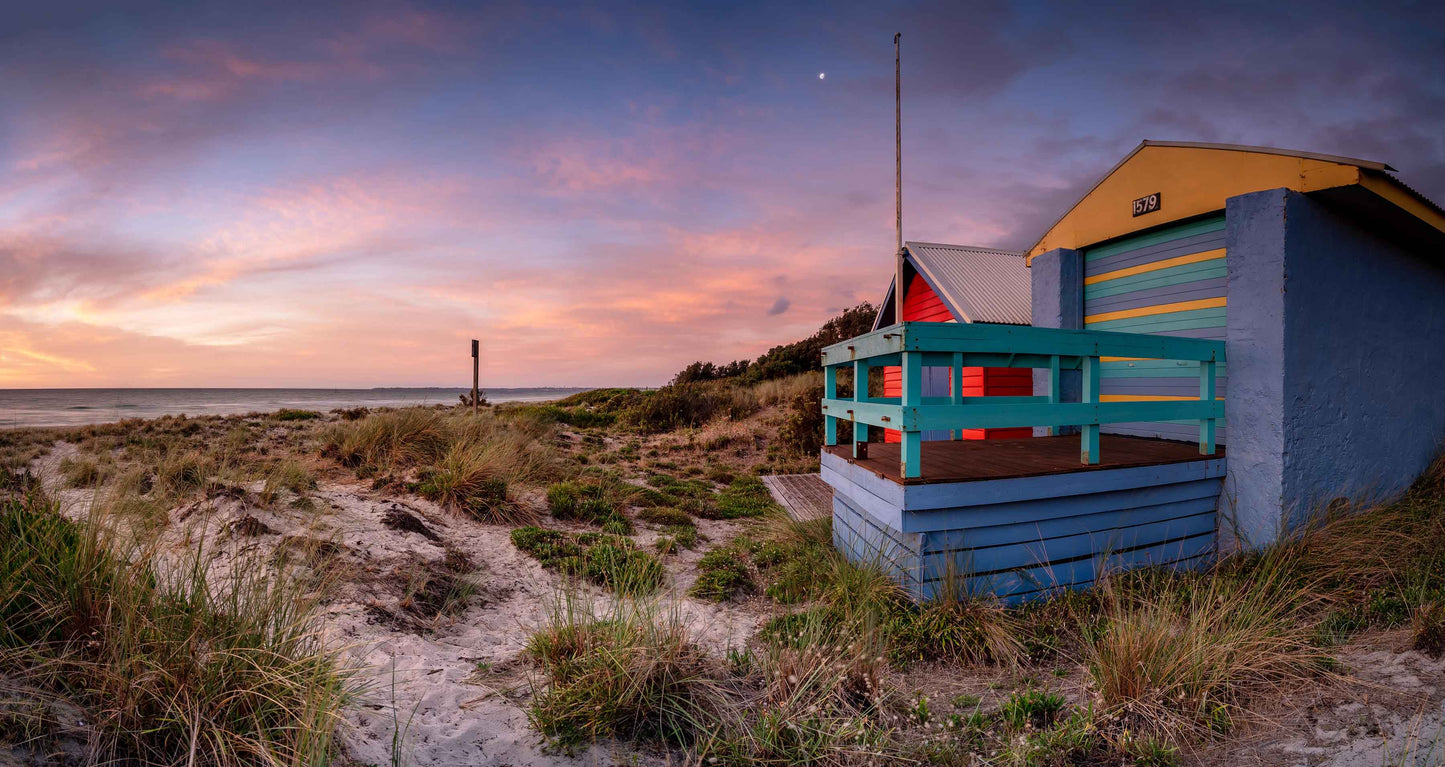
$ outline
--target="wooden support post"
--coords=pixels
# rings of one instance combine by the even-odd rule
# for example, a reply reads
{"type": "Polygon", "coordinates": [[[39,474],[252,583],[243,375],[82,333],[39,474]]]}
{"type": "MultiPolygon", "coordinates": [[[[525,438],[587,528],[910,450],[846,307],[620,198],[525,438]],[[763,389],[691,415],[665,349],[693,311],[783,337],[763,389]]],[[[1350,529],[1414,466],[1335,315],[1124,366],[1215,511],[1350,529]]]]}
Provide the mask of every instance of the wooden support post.
{"type": "MultiPolygon", "coordinates": [[[[1097,405],[1100,401],[1100,362],[1098,356],[1088,356],[1083,358],[1083,402],[1097,405]]],[[[1082,424],[1081,435],[1081,463],[1092,465],[1099,463],[1099,423],[1082,424]]]]}
{"type": "Polygon", "coordinates": [[[472,412],[473,416],[478,415],[479,388],[479,340],[471,339],[471,353],[473,360],[472,412]]]}
{"type": "MultiPolygon", "coordinates": [[[[902,351],[901,356],[901,406],[906,411],[910,408],[916,408],[922,405],[922,353],[914,351],[902,351]]],[[[900,447],[901,469],[900,473],[903,478],[921,478],[921,447],[922,435],[920,431],[903,429],[904,423],[898,424],[901,440],[900,447]]],[[[905,411],[904,421],[908,421],[908,415],[905,411]]]]}
{"type": "MultiPolygon", "coordinates": [[[[865,360],[854,360],[854,399],[855,403],[867,401],[869,390],[870,364],[865,360]]],[[[853,419],[853,454],[855,459],[867,459],[868,431],[868,425],[860,421],[853,419]]]]}
{"type": "MultiPolygon", "coordinates": [[[[1050,359],[1049,372],[1049,385],[1048,400],[1050,404],[1058,404],[1062,402],[1061,369],[1060,359],[1058,355],[1052,355],[1050,359]]],[[[1062,424],[1049,425],[1050,433],[1053,437],[1062,434],[1062,424]]]]}
{"type": "MultiPolygon", "coordinates": [[[[837,399],[837,367],[832,365],[824,367],[825,383],[824,399],[837,399]]],[[[831,415],[825,415],[825,445],[834,446],[838,444],[837,437],[838,419],[831,415]]]]}
{"type": "MultiPolygon", "coordinates": [[[[1200,400],[1212,403],[1216,398],[1216,364],[1213,360],[1200,362],[1200,400]]],[[[1203,455],[1214,455],[1216,451],[1216,418],[1201,419],[1200,424],[1199,451],[1203,455]]]]}
{"type": "MultiPolygon", "coordinates": [[[[954,352],[950,371],[951,381],[951,391],[952,405],[962,405],[962,392],[963,356],[961,352],[954,352]]],[[[963,440],[963,429],[958,430],[949,432],[953,440],[963,440]]]]}

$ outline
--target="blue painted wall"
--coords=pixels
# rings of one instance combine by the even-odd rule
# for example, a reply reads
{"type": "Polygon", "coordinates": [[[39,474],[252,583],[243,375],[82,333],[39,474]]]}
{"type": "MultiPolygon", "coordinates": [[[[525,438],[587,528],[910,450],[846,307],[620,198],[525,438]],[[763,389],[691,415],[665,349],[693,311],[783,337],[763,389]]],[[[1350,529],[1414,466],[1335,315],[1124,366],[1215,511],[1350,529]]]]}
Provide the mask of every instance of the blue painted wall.
{"type": "Polygon", "coordinates": [[[1231,435],[1224,509],[1234,524],[1220,523],[1250,545],[1265,544],[1338,498],[1367,502],[1397,497],[1429,464],[1445,439],[1445,392],[1440,379],[1445,368],[1445,253],[1419,253],[1393,242],[1304,194],[1272,189],[1230,199],[1227,208],[1227,263],[1230,306],[1226,335],[1231,383],[1226,421],[1231,435]]]}
{"type": "MultiPolygon", "coordinates": [[[[1041,254],[1033,258],[1030,264],[1032,325],[1036,327],[1083,329],[1083,293],[1084,265],[1082,252],[1069,249],[1055,249],[1041,254]]],[[[1078,370],[1063,373],[1061,390],[1063,401],[1081,401],[1082,379],[1078,370]]],[[[1034,395],[1045,396],[1049,393],[1049,371],[1034,369],[1034,395]]],[[[1047,427],[1034,427],[1035,437],[1048,434],[1047,427]]],[[[1065,427],[1061,433],[1078,434],[1077,427],[1065,427]]]]}
{"type": "Polygon", "coordinates": [[[1271,190],[1228,199],[1226,206],[1226,250],[1227,290],[1231,300],[1226,324],[1226,357],[1232,381],[1224,419],[1231,438],[1228,448],[1229,466],[1221,500],[1221,548],[1264,544],[1277,538],[1280,528],[1279,510],[1283,501],[1283,425],[1285,266],[1285,190],[1271,190]]]}

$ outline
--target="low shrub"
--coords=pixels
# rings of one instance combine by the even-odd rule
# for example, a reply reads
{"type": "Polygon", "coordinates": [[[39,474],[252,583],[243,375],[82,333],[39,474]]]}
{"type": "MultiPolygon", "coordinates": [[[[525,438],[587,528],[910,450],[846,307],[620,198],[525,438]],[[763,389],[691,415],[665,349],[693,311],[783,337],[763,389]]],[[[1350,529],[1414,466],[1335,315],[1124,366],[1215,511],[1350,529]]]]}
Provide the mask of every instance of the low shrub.
{"type": "Polygon", "coordinates": [[[717,602],[727,601],[738,594],[752,591],[755,587],[742,551],[734,546],[716,548],[704,555],[697,565],[699,573],[697,580],[687,593],[691,596],[708,601],[717,602]]]}
{"type": "Polygon", "coordinates": [[[656,591],[665,580],[665,570],[655,557],[639,549],[628,539],[605,533],[573,534],[526,525],[511,532],[513,546],[536,559],[545,567],[585,578],[597,584],[626,595],[645,595],[656,591]]]}
{"type": "Polygon", "coordinates": [[[691,527],[696,526],[691,516],[678,509],[669,507],[644,508],[637,512],[637,519],[647,522],[667,526],[676,526],[691,527]]]}
{"type": "Polygon", "coordinates": [[[779,508],[773,500],[767,488],[758,477],[750,475],[738,477],[723,491],[717,497],[715,506],[700,508],[698,515],[715,519],[732,519],[762,516],[779,508]]]}
{"type": "MultiPolygon", "coordinates": [[[[795,454],[816,457],[822,449],[824,438],[824,419],[821,406],[824,389],[820,382],[792,396],[788,403],[788,409],[778,433],[778,444],[785,450],[795,454]]],[[[851,424],[843,423],[839,428],[851,428],[851,424]]]]}
{"type": "Polygon", "coordinates": [[[279,421],[300,421],[313,420],[322,418],[322,414],[315,411],[300,409],[290,409],[284,408],[275,412],[273,417],[279,421]]]}
{"type": "Polygon", "coordinates": [[[624,515],[624,510],[641,489],[636,486],[607,477],[590,477],[583,480],[572,480],[554,484],[548,489],[547,498],[550,511],[556,519],[579,521],[611,528],[610,532],[629,535],[633,530],[630,520],[624,515]]]}
{"type": "Polygon", "coordinates": [[[1039,690],[1031,689],[1014,693],[1000,703],[998,713],[1003,723],[1016,732],[1022,730],[1027,726],[1037,730],[1045,729],[1052,725],[1065,707],[1065,699],[1057,694],[1039,690]]]}

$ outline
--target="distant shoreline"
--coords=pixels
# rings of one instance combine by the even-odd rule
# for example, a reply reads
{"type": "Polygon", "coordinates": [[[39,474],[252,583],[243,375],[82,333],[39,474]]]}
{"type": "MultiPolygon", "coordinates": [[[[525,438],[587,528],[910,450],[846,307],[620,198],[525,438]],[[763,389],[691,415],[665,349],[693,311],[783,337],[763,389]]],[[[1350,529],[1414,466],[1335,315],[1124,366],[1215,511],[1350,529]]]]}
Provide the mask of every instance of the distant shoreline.
{"type": "MultiPolygon", "coordinates": [[[[70,427],[108,423],[130,419],[150,419],[170,415],[206,416],[233,415],[289,409],[328,411],[338,408],[431,406],[456,404],[460,395],[471,392],[467,387],[393,387],[361,389],[287,388],[235,388],[98,388],[76,389],[0,389],[0,431],[12,429],[70,427]]],[[[588,390],[593,387],[510,387],[483,389],[489,402],[545,402],[588,390]]]]}

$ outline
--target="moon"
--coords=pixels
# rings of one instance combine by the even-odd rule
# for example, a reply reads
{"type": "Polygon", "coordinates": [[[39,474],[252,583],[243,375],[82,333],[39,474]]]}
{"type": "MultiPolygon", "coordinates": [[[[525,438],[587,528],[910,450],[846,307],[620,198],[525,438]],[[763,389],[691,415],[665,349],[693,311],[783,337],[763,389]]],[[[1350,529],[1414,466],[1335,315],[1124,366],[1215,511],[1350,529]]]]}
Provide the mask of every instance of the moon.
{"type": "Polygon", "coordinates": [[[825,73],[820,72],[817,78],[821,80],[825,79],[825,73]]]}

